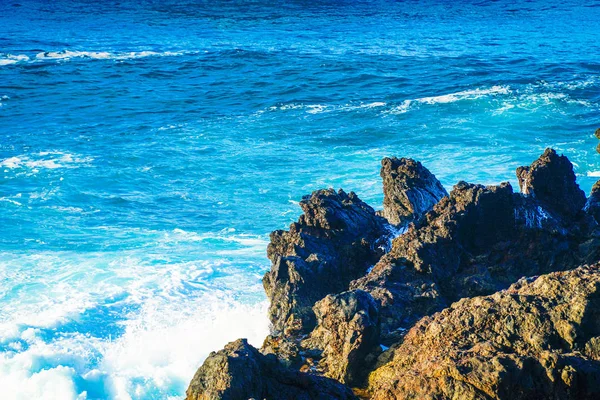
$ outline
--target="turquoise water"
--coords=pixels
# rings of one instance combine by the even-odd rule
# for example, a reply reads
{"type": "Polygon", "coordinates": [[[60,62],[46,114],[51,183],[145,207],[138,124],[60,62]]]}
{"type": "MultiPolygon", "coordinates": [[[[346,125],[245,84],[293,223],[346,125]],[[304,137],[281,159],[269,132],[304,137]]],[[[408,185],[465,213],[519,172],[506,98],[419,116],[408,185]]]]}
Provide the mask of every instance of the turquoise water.
{"type": "Polygon", "coordinates": [[[448,189],[460,179],[483,183],[513,182],[515,167],[529,163],[550,145],[573,160],[578,179],[586,193],[600,176],[600,161],[593,132],[600,126],[600,2],[530,1],[507,5],[503,2],[373,1],[206,2],[202,1],[56,1],[0,0],[0,389],[3,399],[151,399],[180,398],[194,372],[209,352],[240,336],[259,346],[268,329],[260,277],[270,266],[265,254],[269,231],[285,227],[300,214],[297,203],[301,196],[321,187],[344,187],[379,209],[382,201],[379,162],[383,156],[409,156],[423,161],[448,189]]]}

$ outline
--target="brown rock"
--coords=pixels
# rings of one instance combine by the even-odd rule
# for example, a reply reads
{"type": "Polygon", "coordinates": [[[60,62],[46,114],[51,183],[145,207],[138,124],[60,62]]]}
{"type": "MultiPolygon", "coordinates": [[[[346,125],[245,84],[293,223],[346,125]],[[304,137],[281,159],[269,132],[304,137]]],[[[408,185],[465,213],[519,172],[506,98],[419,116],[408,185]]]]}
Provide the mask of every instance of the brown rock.
{"type": "Polygon", "coordinates": [[[240,339],[226,345],[223,350],[211,353],[196,373],[189,386],[186,393],[186,400],[241,400],[252,399],[283,400],[352,399],[356,399],[350,389],[331,379],[291,370],[282,366],[275,357],[262,355],[259,351],[247,343],[246,339],[240,339]]]}
{"type": "Polygon", "coordinates": [[[600,362],[598,362],[600,329],[600,265],[596,265],[565,272],[558,272],[531,279],[523,279],[506,290],[490,296],[464,299],[441,312],[423,319],[408,332],[402,344],[395,349],[392,361],[374,371],[369,378],[370,388],[374,400],[401,399],[594,399],[600,397],[600,362]]]}
{"type": "Polygon", "coordinates": [[[362,201],[352,191],[348,194],[341,190],[337,192],[331,189],[315,191],[312,195],[304,197],[300,204],[304,213],[296,223],[291,224],[289,231],[276,231],[271,234],[271,241],[267,250],[268,256],[272,262],[271,270],[263,277],[263,285],[270,301],[269,316],[275,334],[287,336],[302,332],[310,332],[315,324],[315,316],[312,308],[315,303],[329,294],[347,290],[349,282],[364,274],[369,266],[373,265],[383,254],[389,232],[388,225],[382,217],[377,216],[372,208],[362,201]]]}
{"type": "Polygon", "coordinates": [[[307,348],[322,350],[322,358],[318,367],[323,374],[351,386],[358,386],[366,376],[366,372],[380,352],[379,341],[379,314],[377,305],[371,295],[361,290],[353,290],[334,295],[329,295],[315,305],[314,310],[317,317],[317,326],[308,339],[301,344],[307,348]]]}
{"type": "Polygon", "coordinates": [[[397,158],[385,158],[381,161],[382,166],[380,174],[383,181],[384,200],[382,214],[392,225],[405,225],[420,218],[427,212],[448,193],[432,173],[419,162],[408,158],[397,158]]]}
{"type": "Polygon", "coordinates": [[[584,206],[586,201],[585,193],[577,185],[573,167],[569,160],[563,155],[559,156],[553,149],[548,148],[530,167],[519,167],[516,172],[522,194],[534,197],[537,200],[547,209],[554,212],[563,217],[572,218],[578,214],[584,206]]]}

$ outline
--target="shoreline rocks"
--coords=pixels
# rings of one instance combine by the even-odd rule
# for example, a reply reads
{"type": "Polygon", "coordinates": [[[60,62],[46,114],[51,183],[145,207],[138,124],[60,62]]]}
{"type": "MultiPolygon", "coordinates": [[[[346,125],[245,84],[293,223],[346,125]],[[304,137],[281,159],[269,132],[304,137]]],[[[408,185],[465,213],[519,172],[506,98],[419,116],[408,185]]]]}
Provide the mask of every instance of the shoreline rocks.
{"type": "Polygon", "coordinates": [[[509,399],[514,400],[538,398],[573,399],[591,399],[600,397],[600,294],[600,264],[564,272],[557,272],[535,278],[521,280],[507,289],[490,296],[463,299],[431,317],[425,317],[407,333],[401,345],[393,351],[393,360],[372,372],[368,382],[372,400],[405,399],[509,399]]]}
{"type": "Polygon", "coordinates": [[[304,213],[296,223],[292,223],[288,231],[279,230],[272,233],[267,253],[272,263],[271,270],[264,275],[263,283],[270,305],[268,313],[274,332],[286,336],[310,332],[315,324],[315,317],[312,306],[327,295],[347,290],[349,282],[364,274],[369,266],[374,264],[383,253],[383,248],[389,233],[385,220],[381,217],[377,216],[372,208],[362,201],[352,191],[348,194],[342,190],[336,192],[332,189],[315,191],[312,195],[303,197],[300,206],[304,213]]]}
{"type": "MultiPolygon", "coordinates": [[[[570,161],[549,148],[529,166],[516,169],[522,193],[515,193],[510,183],[486,186],[459,181],[448,195],[434,175],[418,162],[410,159],[387,158],[382,161],[384,208],[378,213],[352,193],[330,189],[316,191],[301,200],[302,216],[286,230],[273,231],[267,253],[273,265],[262,280],[270,303],[268,314],[273,326],[260,351],[238,340],[208,358],[196,374],[188,392],[188,399],[257,397],[262,398],[351,398],[350,385],[361,398],[387,399],[398,398],[507,398],[507,390],[520,390],[524,397],[516,398],[591,396],[590,379],[600,380],[599,340],[587,331],[576,331],[576,310],[564,308],[563,314],[547,319],[559,302],[558,294],[585,308],[588,301],[595,304],[593,289],[580,287],[577,273],[596,281],[599,267],[580,268],[573,276],[555,271],[571,270],[586,263],[596,263],[600,257],[600,182],[595,185],[588,200],[579,187],[570,161]],[[517,308],[505,294],[529,288],[529,281],[548,282],[544,287],[555,300],[531,298],[531,305],[522,300],[517,308]],[[513,320],[529,323],[533,331],[518,331],[519,336],[489,319],[500,309],[514,310],[513,320]],[[548,357],[517,349],[509,350],[511,338],[526,341],[539,334],[553,338],[542,346],[548,357]],[[437,340],[446,342],[448,357],[435,373],[427,370],[429,349],[437,340]],[[507,338],[502,347],[493,349],[473,336],[480,330],[491,337],[507,338]],[[570,345],[565,332],[570,329],[587,342],[570,345]],[[479,386],[457,376],[478,367],[470,379],[485,382],[479,386]],[[543,380],[543,384],[525,385],[527,374],[543,380]],[[494,307],[481,314],[476,308],[497,300],[494,307]],[[560,320],[565,322],[552,333],[548,325],[560,320]],[[420,342],[416,330],[432,333],[420,342]],[[585,347],[585,360],[574,354],[585,347]],[[552,375],[549,382],[541,378],[544,371],[552,375]],[[410,353],[423,355],[411,362],[410,353]],[[452,326],[454,331],[436,338],[452,326]],[[466,308],[452,314],[462,303],[466,308]],[[464,348],[471,345],[472,358],[464,348]],[[237,391],[242,386],[251,391],[237,391]]],[[[544,296],[542,288],[538,288],[534,296],[544,296]]]]}
{"type": "Polygon", "coordinates": [[[390,224],[404,226],[411,222],[419,220],[427,212],[440,200],[447,195],[446,190],[432,173],[419,162],[408,158],[386,158],[382,159],[380,175],[383,181],[384,200],[381,215],[387,219],[390,224]]]}
{"type": "Polygon", "coordinates": [[[266,356],[247,343],[246,339],[239,339],[226,345],[223,350],[211,353],[204,363],[198,370],[192,380],[186,393],[186,400],[229,400],[252,399],[313,400],[323,399],[328,400],[351,400],[356,399],[351,390],[332,379],[304,373],[292,370],[281,365],[274,355],[266,356]]]}

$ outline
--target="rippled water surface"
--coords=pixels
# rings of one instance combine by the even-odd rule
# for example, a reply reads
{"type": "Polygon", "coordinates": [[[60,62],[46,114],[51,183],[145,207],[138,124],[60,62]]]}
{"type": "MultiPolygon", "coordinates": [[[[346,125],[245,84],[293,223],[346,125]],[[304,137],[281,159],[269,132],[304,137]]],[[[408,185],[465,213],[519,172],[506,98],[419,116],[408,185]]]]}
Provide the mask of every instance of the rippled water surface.
{"type": "Polygon", "coordinates": [[[261,1],[59,1],[2,0],[0,4],[0,385],[1,398],[102,399],[152,399],[181,398],[194,372],[208,353],[236,337],[247,337],[258,346],[268,329],[260,277],[270,266],[265,254],[269,231],[287,226],[300,213],[297,203],[301,196],[321,187],[344,187],[379,209],[382,201],[379,162],[384,155],[409,156],[423,161],[448,189],[460,179],[482,183],[515,182],[514,169],[535,159],[549,145],[573,160],[580,184],[587,193],[600,174],[600,161],[593,132],[600,126],[600,1],[527,1],[509,5],[499,1],[290,1],[277,4],[261,1]]]}

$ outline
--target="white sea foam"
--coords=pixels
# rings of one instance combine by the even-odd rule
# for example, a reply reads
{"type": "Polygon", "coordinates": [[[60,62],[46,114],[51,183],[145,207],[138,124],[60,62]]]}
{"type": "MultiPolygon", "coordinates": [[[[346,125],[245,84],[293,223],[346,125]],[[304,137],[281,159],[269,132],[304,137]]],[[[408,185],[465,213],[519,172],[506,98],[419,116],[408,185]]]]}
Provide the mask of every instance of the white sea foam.
{"type": "Polygon", "coordinates": [[[506,85],[496,85],[488,88],[479,88],[466,90],[442,95],[425,97],[405,100],[399,105],[388,111],[391,114],[403,114],[420,105],[424,104],[428,105],[447,104],[461,101],[478,99],[491,96],[507,95],[513,92],[510,87],[506,85]]]}
{"type": "Polygon", "coordinates": [[[16,64],[20,62],[24,62],[29,61],[29,57],[26,55],[24,55],[0,54],[0,66],[4,66],[9,65],[16,64]]]}
{"type": "Polygon", "coordinates": [[[0,167],[3,167],[7,169],[28,169],[33,172],[37,172],[41,169],[75,168],[81,164],[87,164],[94,160],[92,157],[85,157],[59,151],[52,151],[50,152],[42,152],[10,157],[0,161],[0,167]]]}
{"type": "Polygon", "coordinates": [[[510,93],[510,86],[492,86],[491,88],[483,89],[478,88],[471,90],[467,90],[444,95],[420,98],[415,100],[417,102],[427,104],[440,104],[451,103],[459,101],[477,99],[485,96],[494,95],[504,95],[510,93]]]}
{"type": "MultiPolygon", "coordinates": [[[[315,114],[328,113],[338,111],[354,111],[364,109],[369,109],[381,107],[384,107],[388,104],[384,102],[373,102],[369,103],[357,103],[335,104],[300,104],[294,103],[277,106],[272,106],[266,109],[269,111],[305,110],[306,113],[311,114],[315,114]]],[[[259,114],[264,113],[264,110],[259,112],[259,114]]]]}
{"type": "Polygon", "coordinates": [[[30,63],[48,61],[56,61],[76,59],[107,60],[123,60],[136,59],[148,57],[169,57],[182,55],[188,53],[179,51],[167,51],[163,52],[149,51],[116,52],[98,51],[80,51],[64,50],[62,51],[54,51],[40,52],[30,57],[24,54],[15,55],[9,54],[0,54],[0,66],[6,66],[21,63],[30,63]]]}
{"type": "Polygon", "coordinates": [[[185,304],[186,310],[181,310],[181,304],[165,304],[151,300],[145,304],[142,312],[134,319],[127,321],[125,334],[115,341],[107,345],[103,350],[103,361],[98,370],[109,375],[112,397],[125,399],[133,397],[144,398],[150,397],[154,388],[167,392],[169,388],[178,387],[182,394],[196,369],[210,352],[222,348],[225,343],[245,336],[254,346],[259,346],[268,332],[268,322],[266,318],[266,302],[255,305],[245,305],[222,298],[207,296],[185,304]],[[153,385],[140,385],[137,380],[150,380],[153,385]]]}
{"type": "Polygon", "coordinates": [[[84,58],[104,60],[108,59],[119,60],[134,59],[148,57],[156,57],[175,56],[183,54],[182,52],[158,52],[152,51],[126,52],[116,53],[100,51],[101,52],[87,51],[74,51],[64,50],[66,51],[54,52],[41,52],[36,55],[36,60],[67,60],[77,58],[84,58]]]}
{"type": "Polygon", "coordinates": [[[153,249],[95,253],[60,252],[26,253],[0,252],[0,337],[0,378],[4,398],[19,399],[41,398],[50,399],[77,399],[92,398],[127,399],[166,398],[173,395],[182,396],[195,371],[209,352],[221,348],[229,341],[243,336],[258,347],[268,332],[266,305],[258,276],[239,263],[255,262],[257,251],[264,252],[265,241],[263,237],[243,234],[231,229],[203,234],[177,229],[168,232],[152,231],[134,231],[138,235],[158,238],[153,249]],[[204,261],[169,261],[169,248],[187,246],[191,248],[208,245],[204,261]],[[214,257],[218,252],[210,247],[216,242],[249,249],[247,254],[235,257],[235,264],[214,257]],[[247,300],[236,298],[238,292],[247,300]],[[115,334],[102,333],[107,328],[115,334]]]}

